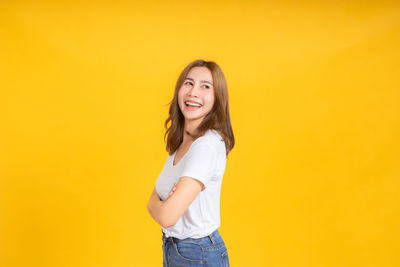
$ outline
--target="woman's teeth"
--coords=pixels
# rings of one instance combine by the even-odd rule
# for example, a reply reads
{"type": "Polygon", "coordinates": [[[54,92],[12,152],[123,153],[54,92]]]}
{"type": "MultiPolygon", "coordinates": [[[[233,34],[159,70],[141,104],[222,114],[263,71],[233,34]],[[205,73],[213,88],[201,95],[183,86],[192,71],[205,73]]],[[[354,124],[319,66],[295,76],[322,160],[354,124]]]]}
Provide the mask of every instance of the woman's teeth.
{"type": "Polygon", "coordinates": [[[200,107],[201,105],[188,102],[185,103],[187,107],[188,106],[200,107]]]}

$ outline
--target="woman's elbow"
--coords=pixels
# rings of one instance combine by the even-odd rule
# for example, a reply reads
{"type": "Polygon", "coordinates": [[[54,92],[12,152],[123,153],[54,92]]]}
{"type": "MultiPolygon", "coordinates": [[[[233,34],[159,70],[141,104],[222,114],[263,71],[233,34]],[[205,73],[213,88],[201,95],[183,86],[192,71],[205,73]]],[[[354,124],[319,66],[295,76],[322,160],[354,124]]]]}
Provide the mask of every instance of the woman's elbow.
{"type": "Polygon", "coordinates": [[[170,213],[165,210],[162,211],[159,217],[159,223],[163,228],[167,228],[171,227],[176,224],[178,219],[174,218],[173,214],[170,213]]]}
{"type": "Polygon", "coordinates": [[[159,224],[164,228],[168,228],[174,225],[174,223],[170,220],[171,219],[167,217],[169,216],[166,216],[160,215],[159,220],[159,224]]]}
{"type": "Polygon", "coordinates": [[[147,209],[152,218],[161,226],[164,228],[168,228],[174,224],[174,223],[171,222],[171,217],[170,219],[167,213],[161,209],[160,208],[156,209],[149,203],[147,206],[147,209]]]}
{"type": "Polygon", "coordinates": [[[163,222],[160,222],[160,226],[164,228],[168,228],[172,226],[171,225],[162,223],[163,222]]]}
{"type": "Polygon", "coordinates": [[[169,228],[175,225],[176,221],[175,223],[167,222],[165,223],[160,223],[160,225],[164,228],[169,228]]]}

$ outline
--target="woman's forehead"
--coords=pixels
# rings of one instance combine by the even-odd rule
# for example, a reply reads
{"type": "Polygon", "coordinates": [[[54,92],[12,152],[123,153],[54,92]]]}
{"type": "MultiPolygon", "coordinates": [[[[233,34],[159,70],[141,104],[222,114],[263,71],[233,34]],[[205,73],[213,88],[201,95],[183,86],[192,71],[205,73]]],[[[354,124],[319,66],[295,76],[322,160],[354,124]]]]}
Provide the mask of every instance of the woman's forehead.
{"type": "Polygon", "coordinates": [[[194,81],[207,82],[211,84],[212,84],[213,78],[211,73],[209,69],[205,67],[195,67],[191,69],[185,79],[188,79],[194,81]]]}

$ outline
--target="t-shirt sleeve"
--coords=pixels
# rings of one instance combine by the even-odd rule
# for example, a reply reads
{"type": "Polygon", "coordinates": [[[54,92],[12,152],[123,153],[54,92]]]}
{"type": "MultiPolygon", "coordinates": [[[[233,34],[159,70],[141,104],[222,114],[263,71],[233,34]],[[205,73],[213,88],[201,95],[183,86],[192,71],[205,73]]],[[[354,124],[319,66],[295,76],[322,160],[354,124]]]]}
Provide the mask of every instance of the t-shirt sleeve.
{"type": "Polygon", "coordinates": [[[215,173],[216,164],[217,158],[217,149],[211,145],[204,142],[193,144],[193,147],[187,152],[188,154],[180,177],[187,176],[198,180],[203,183],[205,189],[215,173]]]}

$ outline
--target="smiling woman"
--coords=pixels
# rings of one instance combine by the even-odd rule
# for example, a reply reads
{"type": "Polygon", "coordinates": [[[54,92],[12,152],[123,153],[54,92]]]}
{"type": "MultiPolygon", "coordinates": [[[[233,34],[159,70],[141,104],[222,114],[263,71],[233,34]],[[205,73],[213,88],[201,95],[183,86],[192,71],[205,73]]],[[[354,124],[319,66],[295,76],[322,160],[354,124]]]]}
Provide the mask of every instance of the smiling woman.
{"type": "Polygon", "coordinates": [[[170,103],[169,116],[165,122],[167,141],[166,149],[169,154],[162,170],[158,178],[147,206],[149,213],[162,228],[163,252],[163,266],[229,266],[228,254],[224,241],[218,231],[221,224],[220,215],[220,196],[223,175],[225,171],[227,156],[234,146],[234,137],[230,121],[227,86],[224,74],[218,65],[213,61],[196,60],[187,65],[180,75],[176,84],[174,97],[170,103]]]}

